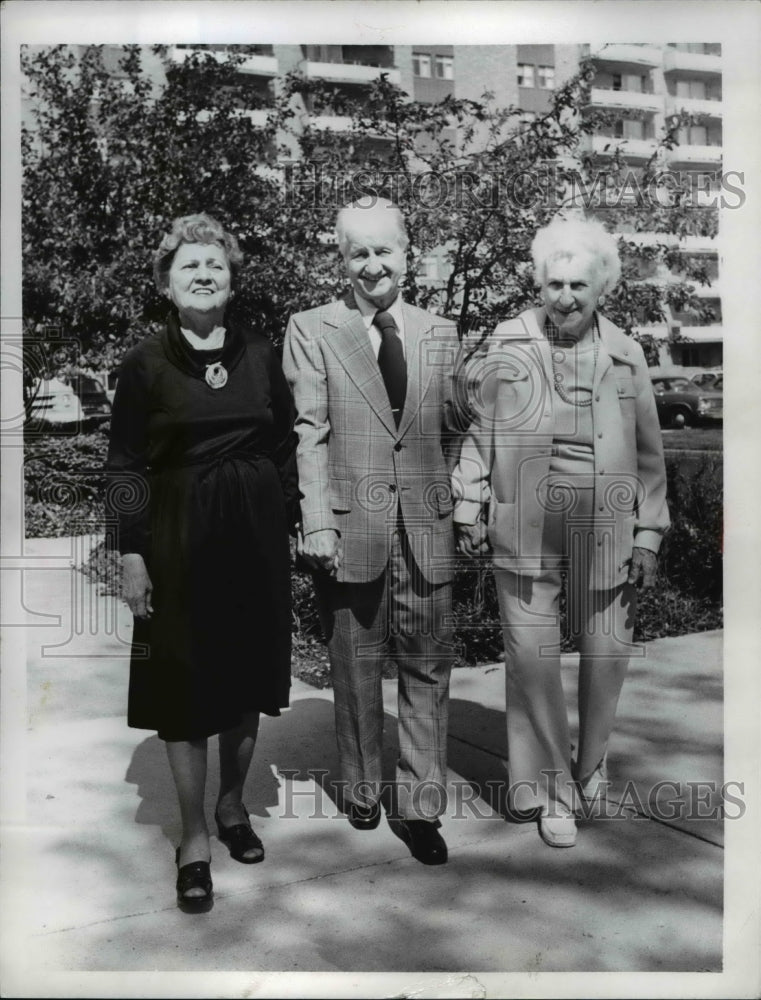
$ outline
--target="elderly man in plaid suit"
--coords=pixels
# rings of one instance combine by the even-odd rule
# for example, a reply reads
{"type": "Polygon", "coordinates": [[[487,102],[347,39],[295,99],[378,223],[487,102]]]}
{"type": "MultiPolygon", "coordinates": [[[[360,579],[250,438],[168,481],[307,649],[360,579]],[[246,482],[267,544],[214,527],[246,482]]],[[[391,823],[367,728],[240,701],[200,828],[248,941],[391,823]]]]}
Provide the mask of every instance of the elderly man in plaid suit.
{"type": "Polygon", "coordinates": [[[448,850],[437,828],[446,803],[446,750],[449,676],[455,651],[451,623],[451,582],[453,574],[453,534],[450,471],[456,462],[458,443],[455,379],[459,346],[455,324],[403,302],[399,288],[405,270],[408,239],[400,210],[381,198],[365,208],[359,202],[340,210],[336,225],[339,249],[352,289],[341,300],[297,314],[289,321],[284,350],[284,369],[296,401],[302,524],[299,551],[311,568],[328,645],[334,691],[337,739],[349,821],[354,828],[368,830],[379,825],[383,722],[382,667],[389,658],[398,666],[398,731],[400,748],[396,777],[399,829],[413,856],[425,864],[445,864],[448,850]]]}

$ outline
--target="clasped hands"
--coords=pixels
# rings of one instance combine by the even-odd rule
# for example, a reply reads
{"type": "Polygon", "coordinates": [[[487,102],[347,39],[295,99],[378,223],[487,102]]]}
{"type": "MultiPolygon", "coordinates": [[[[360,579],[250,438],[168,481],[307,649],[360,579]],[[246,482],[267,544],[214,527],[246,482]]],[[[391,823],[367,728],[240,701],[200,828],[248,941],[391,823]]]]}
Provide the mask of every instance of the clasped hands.
{"type": "Polygon", "coordinates": [[[455,544],[456,550],[459,554],[471,557],[487,554],[490,550],[487,525],[480,517],[474,524],[464,524],[455,522],[455,544]]]}
{"type": "Polygon", "coordinates": [[[300,529],[298,533],[297,551],[311,569],[324,571],[332,576],[336,576],[342,560],[342,545],[338,532],[333,529],[322,529],[303,536],[300,529]]]}

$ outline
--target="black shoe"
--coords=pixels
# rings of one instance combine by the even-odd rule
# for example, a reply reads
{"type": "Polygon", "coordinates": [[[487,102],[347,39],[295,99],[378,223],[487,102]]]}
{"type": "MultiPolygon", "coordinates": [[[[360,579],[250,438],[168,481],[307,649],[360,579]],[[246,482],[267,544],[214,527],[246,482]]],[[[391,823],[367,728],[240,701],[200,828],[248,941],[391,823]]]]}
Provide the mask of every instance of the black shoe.
{"type": "Polygon", "coordinates": [[[176,864],[178,868],[178,874],[176,883],[177,899],[177,905],[183,912],[194,913],[206,912],[213,907],[213,889],[209,862],[197,861],[179,867],[180,847],[176,848],[176,864]],[[200,896],[188,896],[187,894],[191,889],[203,889],[204,895],[200,896]]]}
{"type": "Polygon", "coordinates": [[[219,818],[218,810],[215,810],[215,819],[217,826],[219,840],[227,844],[232,858],[244,864],[254,864],[264,860],[264,850],[262,842],[253,830],[249,821],[227,827],[223,826],[219,818]],[[261,853],[251,856],[247,853],[255,849],[261,853]]]}
{"type": "Polygon", "coordinates": [[[371,830],[377,828],[379,824],[381,815],[381,810],[380,803],[376,802],[370,806],[363,806],[350,801],[348,808],[348,817],[350,825],[354,828],[360,830],[371,830]]]}
{"type": "Polygon", "coordinates": [[[445,864],[449,858],[446,844],[433,822],[422,820],[402,820],[399,827],[400,835],[409,848],[412,856],[422,863],[428,865],[438,865],[445,864]]]}

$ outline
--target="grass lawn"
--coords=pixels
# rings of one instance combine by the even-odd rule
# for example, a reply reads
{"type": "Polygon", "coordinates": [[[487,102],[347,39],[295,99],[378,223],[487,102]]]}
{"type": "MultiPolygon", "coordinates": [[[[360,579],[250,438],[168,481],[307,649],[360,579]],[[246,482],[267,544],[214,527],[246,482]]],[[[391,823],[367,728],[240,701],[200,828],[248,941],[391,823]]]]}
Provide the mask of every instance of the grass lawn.
{"type": "Polygon", "coordinates": [[[723,450],[723,427],[690,427],[682,429],[663,429],[663,437],[664,447],[667,452],[687,450],[701,450],[720,454],[723,450]]]}

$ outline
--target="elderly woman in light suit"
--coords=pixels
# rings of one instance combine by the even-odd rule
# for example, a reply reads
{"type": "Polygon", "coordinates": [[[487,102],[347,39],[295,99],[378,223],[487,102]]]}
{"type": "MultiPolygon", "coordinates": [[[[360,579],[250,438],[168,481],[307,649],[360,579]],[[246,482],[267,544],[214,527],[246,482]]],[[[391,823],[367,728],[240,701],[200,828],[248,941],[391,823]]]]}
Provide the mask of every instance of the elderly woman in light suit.
{"type": "Polygon", "coordinates": [[[474,375],[473,419],[454,476],[455,518],[459,552],[473,556],[492,549],[506,654],[507,725],[511,808],[538,811],[540,835],[552,847],[571,847],[576,841],[575,809],[605,791],[607,747],[632,646],[637,587],[654,585],[657,549],[669,524],[662,442],[653,393],[642,348],[597,311],[621,274],[616,241],[597,221],[557,219],[536,234],[531,251],[544,305],[497,326],[490,350],[474,375]],[[579,728],[577,752],[574,760],[560,672],[559,598],[565,574],[569,631],[580,652],[578,687],[579,728]]]}

